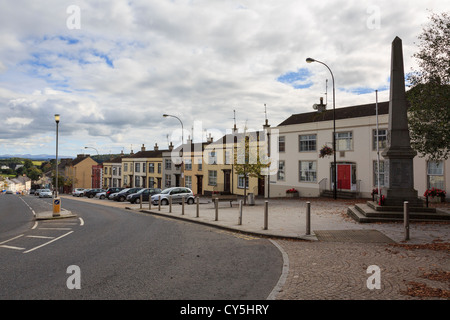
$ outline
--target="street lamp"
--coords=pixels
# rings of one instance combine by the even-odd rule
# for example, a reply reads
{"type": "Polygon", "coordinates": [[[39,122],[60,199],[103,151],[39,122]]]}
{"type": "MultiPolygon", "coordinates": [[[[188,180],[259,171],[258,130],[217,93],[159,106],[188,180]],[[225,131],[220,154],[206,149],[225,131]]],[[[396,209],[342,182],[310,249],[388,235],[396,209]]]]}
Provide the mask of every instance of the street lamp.
{"type": "Polygon", "coordinates": [[[336,120],[335,113],[335,83],[334,76],[330,68],[324,63],[320,61],[316,60],[312,58],[307,58],[306,61],[308,63],[316,62],[324,65],[330,72],[332,77],[333,87],[333,141],[333,173],[334,180],[333,191],[333,195],[334,199],[337,199],[337,180],[336,173],[337,169],[336,164],[336,131],[335,118],[336,120]]]}
{"type": "Polygon", "coordinates": [[[58,178],[59,180],[58,173],[58,131],[59,127],[60,115],[55,113],[54,117],[56,124],[56,188],[54,197],[53,202],[53,216],[59,216],[60,214],[60,200],[58,196],[58,178]]]}
{"type": "MultiPolygon", "coordinates": [[[[182,129],[182,133],[181,150],[181,158],[182,156],[183,157],[183,153],[184,135],[184,130],[183,123],[180,118],[179,118],[176,116],[167,114],[163,114],[163,117],[167,118],[168,117],[172,117],[176,118],[180,122],[182,129]]],[[[181,167],[181,182],[183,188],[185,186],[184,179],[184,173],[183,158],[182,158],[181,167]]]]}

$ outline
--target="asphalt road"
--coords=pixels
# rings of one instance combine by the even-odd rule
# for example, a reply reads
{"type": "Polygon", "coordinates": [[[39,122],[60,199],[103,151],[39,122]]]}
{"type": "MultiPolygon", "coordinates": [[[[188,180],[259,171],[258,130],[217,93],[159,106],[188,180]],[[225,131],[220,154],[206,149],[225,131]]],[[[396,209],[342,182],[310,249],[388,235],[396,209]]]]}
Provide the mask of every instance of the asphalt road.
{"type": "Polygon", "coordinates": [[[0,195],[0,299],[110,299],[125,300],[129,299],[168,300],[240,300],[244,299],[259,300],[266,299],[276,285],[281,275],[283,261],[281,253],[269,240],[245,236],[185,222],[151,216],[146,214],[70,200],[64,200],[63,207],[77,214],[76,218],[35,222],[32,212],[51,211],[51,200],[30,196],[0,195]]]}

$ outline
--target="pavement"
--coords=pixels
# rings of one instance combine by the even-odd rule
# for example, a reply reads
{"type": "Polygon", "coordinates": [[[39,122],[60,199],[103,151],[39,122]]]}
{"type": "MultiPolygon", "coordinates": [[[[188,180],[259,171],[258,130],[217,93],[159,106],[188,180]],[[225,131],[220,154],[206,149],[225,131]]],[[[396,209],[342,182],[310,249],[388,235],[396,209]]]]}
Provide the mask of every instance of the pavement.
{"type": "MultiPolygon", "coordinates": [[[[150,206],[147,202],[140,204],[123,203],[107,200],[77,198],[70,196],[61,196],[63,207],[65,198],[128,209],[135,212],[200,224],[250,236],[246,239],[268,238],[281,252],[284,262],[281,278],[268,299],[291,300],[315,299],[324,300],[355,300],[365,299],[369,300],[450,299],[450,222],[409,222],[409,239],[405,239],[407,234],[403,222],[358,223],[347,215],[347,208],[356,203],[365,203],[367,199],[348,200],[319,198],[297,199],[255,199],[255,204],[240,207],[238,203],[220,202],[217,210],[210,198],[200,198],[199,205],[150,206]],[[381,277],[381,288],[373,288],[368,283],[370,277],[369,266],[378,266],[381,277]],[[308,204],[310,209],[310,219],[308,223],[306,214],[308,204]]],[[[442,203],[439,209],[450,214],[450,206],[442,203]]]]}

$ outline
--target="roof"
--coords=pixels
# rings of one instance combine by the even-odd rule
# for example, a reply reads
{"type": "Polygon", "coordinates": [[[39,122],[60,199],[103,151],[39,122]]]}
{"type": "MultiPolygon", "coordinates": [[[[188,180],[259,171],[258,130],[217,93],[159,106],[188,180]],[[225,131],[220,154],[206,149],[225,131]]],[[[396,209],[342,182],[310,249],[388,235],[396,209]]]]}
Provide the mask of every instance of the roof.
{"type": "MultiPolygon", "coordinates": [[[[333,109],[329,109],[322,112],[312,112],[296,114],[291,115],[291,116],[278,125],[279,126],[307,123],[325,121],[329,121],[333,120],[333,109]]],[[[355,106],[345,107],[335,109],[335,120],[339,120],[346,119],[363,117],[368,116],[376,116],[376,103],[371,104],[359,105],[355,106]]],[[[378,114],[389,114],[389,101],[385,102],[378,102],[378,114]]]]}
{"type": "Polygon", "coordinates": [[[122,157],[123,159],[136,158],[158,158],[162,157],[162,153],[168,150],[147,150],[145,151],[140,151],[131,155],[130,155],[127,157],[122,157]]]}

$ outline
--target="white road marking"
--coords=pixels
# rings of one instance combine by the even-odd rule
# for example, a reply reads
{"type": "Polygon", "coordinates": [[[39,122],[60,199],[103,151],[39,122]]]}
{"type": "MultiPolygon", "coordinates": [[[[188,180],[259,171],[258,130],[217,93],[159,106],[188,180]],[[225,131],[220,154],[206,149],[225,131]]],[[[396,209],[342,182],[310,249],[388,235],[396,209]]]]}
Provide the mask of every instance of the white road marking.
{"type": "Polygon", "coordinates": [[[25,248],[18,247],[5,245],[0,245],[0,247],[5,248],[16,250],[24,250],[25,248]]]}
{"type": "Polygon", "coordinates": [[[43,244],[28,250],[23,252],[24,253],[28,253],[40,248],[47,245],[64,237],[72,233],[74,231],[71,231],[67,233],[62,235],[63,236],[58,237],[43,244]]]}
{"type": "Polygon", "coordinates": [[[31,229],[35,229],[38,225],[38,223],[36,220],[35,223],[31,229]]]}
{"type": "Polygon", "coordinates": [[[28,235],[29,236],[25,236],[31,238],[35,238],[50,239],[54,239],[55,237],[44,236],[28,235]]]}
{"type": "Polygon", "coordinates": [[[17,236],[2,242],[0,244],[1,245],[8,242],[21,237],[25,234],[22,234],[17,236]]]}
{"type": "Polygon", "coordinates": [[[84,221],[80,216],[79,218],[80,222],[80,226],[83,226],[84,225],[84,221]]]}

